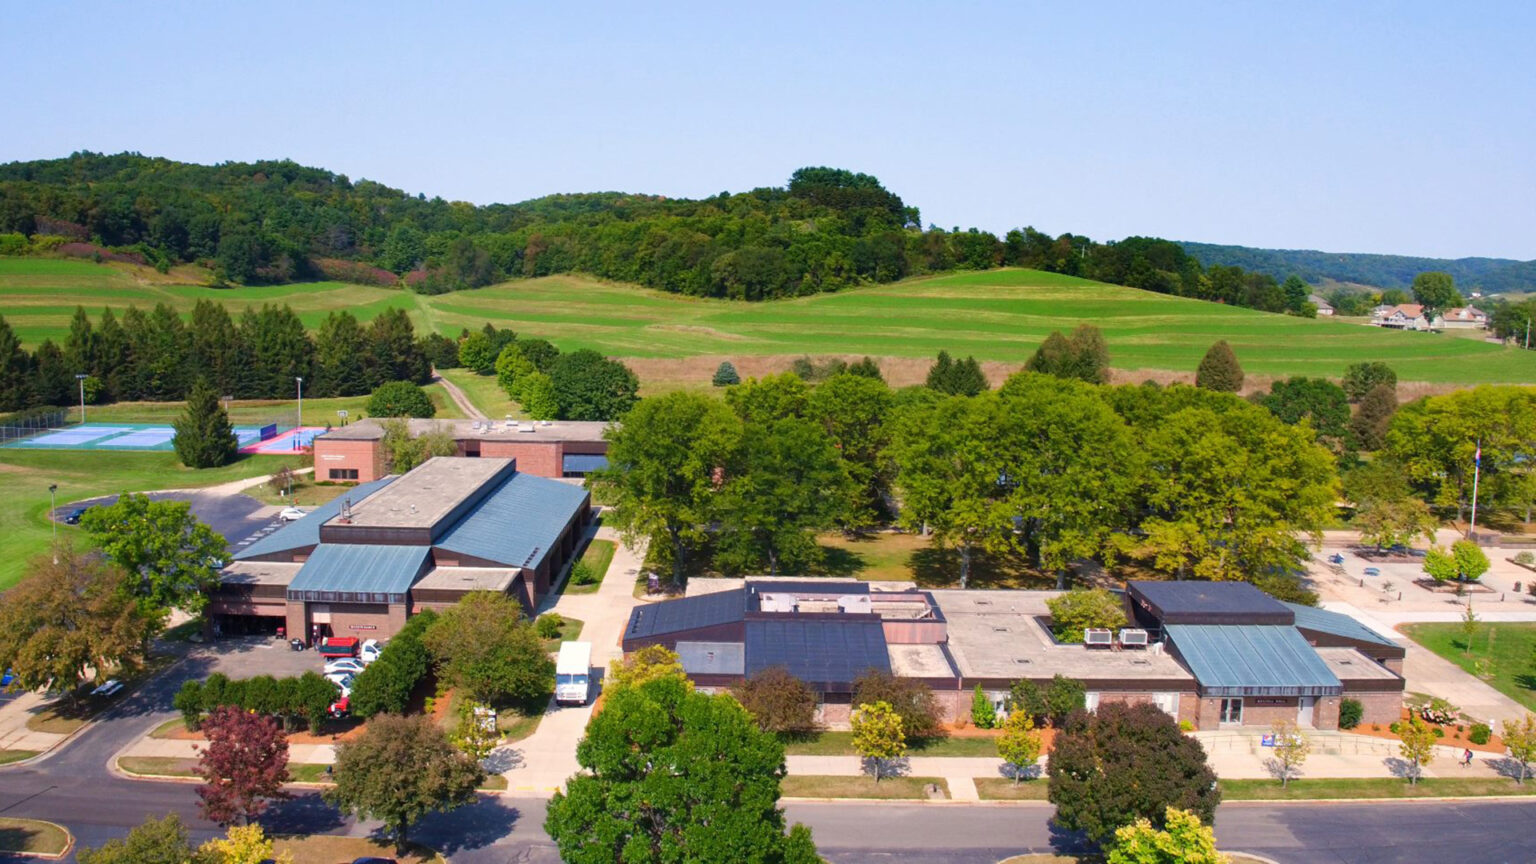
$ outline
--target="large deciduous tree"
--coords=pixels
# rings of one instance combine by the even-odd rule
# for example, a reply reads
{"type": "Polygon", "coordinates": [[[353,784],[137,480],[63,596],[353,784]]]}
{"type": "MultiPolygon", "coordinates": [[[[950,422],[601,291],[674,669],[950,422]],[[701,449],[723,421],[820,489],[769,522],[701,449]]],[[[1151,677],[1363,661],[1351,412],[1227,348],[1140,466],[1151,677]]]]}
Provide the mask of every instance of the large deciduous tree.
{"type": "Polygon", "coordinates": [[[1055,739],[1048,763],[1050,801],[1058,807],[1054,822],[1067,830],[1081,830],[1094,842],[1107,843],[1118,829],[1145,818],[1159,829],[1166,827],[1167,811],[1171,806],[1192,812],[1209,824],[1221,797],[1201,743],[1181,733],[1174,718],[1152,705],[1101,704],[1095,713],[1074,712],[1055,739]]]}
{"type": "Polygon", "coordinates": [[[808,686],[782,666],[774,666],[762,670],[748,677],[732,692],[737,699],[754,717],[760,729],[770,732],[803,732],[815,727],[816,695],[808,686]]]}
{"type": "Polygon", "coordinates": [[[601,864],[676,861],[751,861],[766,864],[811,864],[819,860],[809,831],[798,824],[786,834],[783,810],[777,806],[784,769],[783,746],[773,734],[761,731],[734,698],[697,694],[673,677],[615,690],[606,697],[604,710],[593,717],[576,753],[584,772],[569,778],[564,792],[557,792],[549,804],[545,828],[558,846],[562,860],[576,864],[601,864]]]}
{"type": "Polygon", "coordinates": [[[1336,452],[1343,449],[1350,413],[1347,396],[1342,388],[1326,379],[1297,377],[1271,383],[1271,392],[1260,399],[1260,403],[1283,422],[1293,426],[1307,420],[1320,440],[1336,452]]]}
{"type": "Polygon", "coordinates": [[[96,848],[82,847],[77,853],[77,860],[83,864],[186,864],[197,859],[197,852],[191,844],[187,829],[176,814],[170,813],[160,819],[150,818],[140,825],[133,827],[123,838],[115,838],[96,848]]]}
{"type": "Polygon", "coordinates": [[[366,404],[365,409],[370,416],[386,418],[431,418],[436,414],[436,408],[431,399],[419,385],[408,381],[391,381],[380,385],[375,389],[366,404]]]}
{"type": "Polygon", "coordinates": [[[1095,384],[1107,383],[1109,379],[1109,355],[1101,332],[1098,328],[1084,324],[1065,337],[1058,331],[1054,331],[1047,337],[1025,365],[1026,370],[1067,379],[1073,379],[1095,384]]]}
{"type": "Polygon", "coordinates": [[[717,518],[719,490],[725,466],[740,439],[740,423],[730,410],[717,400],[697,394],[678,392],[643,401],[604,433],[609,442],[608,460],[612,468],[593,474],[592,485],[614,505],[608,517],[630,544],[653,538],[666,544],[667,559],[672,562],[674,583],[680,583],[690,555],[706,538],[706,528],[717,518]]]}
{"type": "Polygon", "coordinates": [[[1438,313],[1442,313],[1449,308],[1461,305],[1465,301],[1455,286],[1454,279],[1449,273],[1437,271],[1428,271],[1417,274],[1414,279],[1411,288],[1415,301],[1423,306],[1426,318],[1432,321],[1438,313]]]}
{"type": "Polygon", "coordinates": [[[800,569],[818,561],[821,553],[814,536],[832,526],[846,500],[849,481],[832,440],[823,429],[811,421],[792,417],[761,424],[746,424],[741,440],[724,471],[724,483],[718,500],[720,520],[717,561],[726,571],[739,572],[765,566],[771,575],[777,575],[781,568],[800,569]]]}
{"type": "Polygon", "coordinates": [[[1065,643],[1081,643],[1085,641],[1084,629],[1116,629],[1126,626],[1127,619],[1123,599],[1107,590],[1100,588],[1072,590],[1051,599],[1047,603],[1051,616],[1051,629],[1057,641],[1065,643]]]}
{"type": "Polygon", "coordinates": [[[1391,423],[1398,406],[1395,388],[1384,383],[1372,387],[1359,402],[1358,409],[1349,422],[1350,443],[1361,450],[1374,451],[1381,449],[1386,442],[1391,423]]]}
{"type": "Polygon", "coordinates": [[[187,501],[151,501],[146,495],[123,493],[114,504],[91,507],[81,519],[81,525],[108,558],[125,572],[124,591],[138,600],[147,625],[157,629],[171,610],[177,608],[196,614],[206,605],[208,592],[219,583],[218,573],[227,554],[227,542],[193,514],[187,501]]]}
{"type": "Polygon", "coordinates": [[[188,394],[183,414],[173,423],[175,432],[173,445],[178,457],[185,466],[198,469],[222,466],[235,460],[238,454],[238,442],[226,411],[219,401],[219,395],[205,377],[198,377],[188,394]]]}
{"type": "Polygon", "coordinates": [[[61,545],[53,555],[35,558],[23,580],[0,596],[0,667],[12,670],[17,687],[71,692],[90,667],[100,676],[103,670],[138,661],[143,650],[144,616],[138,604],[121,590],[125,576],[119,569],[93,555],[79,554],[69,545],[61,545]]]}
{"type": "Polygon", "coordinates": [[[885,703],[902,718],[904,734],[917,738],[932,737],[940,732],[939,711],[931,688],[918,679],[895,676],[885,671],[872,669],[853,681],[852,704],[885,703]]]}
{"type": "Polygon", "coordinates": [[[323,798],[344,813],[381,821],[401,852],[405,851],[411,827],[426,813],[452,810],[473,800],[476,788],[486,776],[477,763],[454,747],[442,730],[427,716],[378,715],[365,726],[362,736],[338,745],[334,773],[335,786],[322,792],[323,798]]]}
{"type": "Polygon", "coordinates": [[[1426,503],[1413,497],[1402,468],[1388,458],[1379,458],[1349,471],[1343,478],[1344,495],[1355,505],[1355,513],[1350,525],[1359,532],[1361,542],[1378,547],[1411,544],[1418,536],[1432,540],[1437,523],[1426,503]]]}
{"type": "Polygon", "coordinates": [[[1342,380],[1342,386],[1351,401],[1357,402],[1363,399],[1371,390],[1380,385],[1385,385],[1395,393],[1397,381],[1397,375],[1391,367],[1379,361],[1365,361],[1352,364],[1347,367],[1342,380]]]}
{"type": "Polygon", "coordinates": [[[881,379],[850,373],[836,374],[811,391],[806,407],[807,418],[821,425],[831,439],[849,481],[845,486],[847,496],[840,504],[836,522],[847,532],[877,524],[886,513],[891,471],[884,455],[890,439],[889,418],[894,399],[890,390],[881,379]]]}
{"type": "Polygon", "coordinates": [[[1480,481],[1477,487],[1479,509],[1496,505],[1518,487],[1507,481],[1526,472],[1536,456],[1536,389],[1510,386],[1485,386],[1417,400],[1398,409],[1387,436],[1386,452],[1399,463],[1416,491],[1433,506],[1455,509],[1458,520],[1465,518],[1473,491],[1477,454],[1481,452],[1480,481]]]}
{"type": "Polygon", "coordinates": [[[422,641],[437,661],[441,672],[476,701],[498,705],[512,703],[527,705],[547,698],[554,688],[554,662],[549,658],[531,624],[524,619],[517,601],[504,594],[477,590],[465,595],[457,604],[442,611],[437,620],[425,633],[422,641]]]}
{"type": "Polygon", "coordinates": [[[561,419],[586,421],[613,420],[630,410],[637,401],[638,379],[629,368],[588,348],[558,356],[549,371],[561,419]]]}
{"type": "Polygon", "coordinates": [[[196,788],[203,817],[222,825],[228,825],[238,820],[248,823],[265,810],[269,801],[284,798],[283,784],[289,780],[287,741],[274,717],[225,706],[215,709],[200,725],[207,744],[199,749],[198,773],[204,782],[196,788]]]}

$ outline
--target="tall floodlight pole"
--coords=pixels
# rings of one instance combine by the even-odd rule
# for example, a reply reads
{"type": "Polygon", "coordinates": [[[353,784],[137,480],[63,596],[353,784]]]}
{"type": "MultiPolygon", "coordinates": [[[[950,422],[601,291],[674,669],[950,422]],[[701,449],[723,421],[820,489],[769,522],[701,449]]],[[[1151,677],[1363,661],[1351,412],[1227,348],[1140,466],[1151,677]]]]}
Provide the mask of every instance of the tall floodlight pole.
{"type": "Polygon", "coordinates": [[[83,387],[84,381],[89,375],[77,372],[75,376],[79,384],[80,403],[81,411],[81,424],[85,424],[86,414],[85,401],[83,387]]]}
{"type": "Polygon", "coordinates": [[[1472,494],[1471,511],[1468,533],[1468,538],[1474,540],[1478,490],[1480,470],[1480,460],[1481,456],[1480,439],[1478,439],[1474,457],[1474,485],[1472,494]]]}
{"type": "Polygon", "coordinates": [[[303,377],[295,377],[297,388],[297,404],[298,414],[296,428],[297,429],[302,427],[302,389],[303,377]]]}
{"type": "Polygon", "coordinates": [[[58,564],[57,549],[57,529],[56,496],[57,484],[49,484],[50,500],[50,521],[52,526],[53,548],[53,563],[58,564]]]}

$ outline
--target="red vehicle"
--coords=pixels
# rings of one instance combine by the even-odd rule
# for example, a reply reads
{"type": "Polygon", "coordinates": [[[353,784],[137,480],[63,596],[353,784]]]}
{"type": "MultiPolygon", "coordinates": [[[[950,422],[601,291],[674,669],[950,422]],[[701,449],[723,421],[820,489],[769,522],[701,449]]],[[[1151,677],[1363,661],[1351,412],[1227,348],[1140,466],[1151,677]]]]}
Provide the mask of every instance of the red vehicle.
{"type": "Polygon", "coordinates": [[[321,639],[317,649],[322,657],[333,659],[347,657],[354,657],[358,651],[359,641],[358,637],[328,637],[321,639]]]}
{"type": "Polygon", "coordinates": [[[347,715],[349,708],[349,697],[343,696],[329,706],[329,713],[331,717],[339,719],[347,715]]]}

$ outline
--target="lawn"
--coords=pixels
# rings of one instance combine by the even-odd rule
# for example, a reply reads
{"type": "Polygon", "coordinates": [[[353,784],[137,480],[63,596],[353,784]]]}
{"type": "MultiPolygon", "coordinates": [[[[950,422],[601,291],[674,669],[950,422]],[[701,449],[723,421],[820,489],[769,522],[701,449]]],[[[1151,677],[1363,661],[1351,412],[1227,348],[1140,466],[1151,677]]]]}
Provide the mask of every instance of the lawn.
{"type": "Polygon", "coordinates": [[[25,760],[37,755],[39,751],[11,749],[0,750],[0,765],[9,764],[25,760]]]}
{"type": "MultiPolygon", "coordinates": [[[[91,422],[172,423],[182,415],[184,402],[125,402],[86,407],[86,419],[91,422]]],[[[281,421],[291,426],[296,416],[297,404],[295,399],[277,400],[233,400],[225,404],[233,425],[255,425],[281,421]]],[[[306,396],[303,401],[303,425],[317,427],[342,425],[338,411],[347,410],[349,421],[364,417],[368,396],[324,398],[310,398],[306,396]]],[[[440,384],[432,383],[423,388],[432,400],[439,418],[456,419],[464,416],[440,384]]],[[[73,406],[69,416],[70,421],[78,420],[78,406],[73,406]]]]}
{"type": "Polygon", "coordinates": [[[445,864],[446,859],[433,850],[413,843],[405,856],[398,855],[392,842],[364,837],[347,837],[328,835],[313,836],[281,837],[274,838],[274,852],[280,855],[284,853],[290,855],[294,864],[335,864],[339,861],[349,861],[361,859],[395,860],[405,864],[445,864]]]}
{"type": "Polygon", "coordinates": [[[61,856],[70,846],[72,838],[68,831],[60,825],[41,820],[0,817],[0,852],[52,857],[61,856]]]}
{"type": "Polygon", "coordinates": [[[574,585],[568,581],[563,593],[575,595],[596,593],[599,589],[610,565],[617,547],[613,541],[594,539],[588,545],[580,561],[585,562],[597,577],[597,581],[586,585],[574,585]]]}
{"type": "Polygon", "coordinates": [[[552,653],[558,651],[561,642],[578,640],[585,623],[580,619],[562,615],[562,623],[558,635],[554,637],[540,640],[545,650],[552,653]]]}
{"type": "MultiPolygon", "coordinates": [[[[972,737],[944,737],[921,739],[908,739],[909,756],[940,757],[997,757],[996,738],[976,736],[972,737]]],[[[785,755],[809,755],[813,756],[858,755],[852,744],[852,732],[825,731],[803,736],[795,736],[785,742],[785,755]]]]}
{"type": "Polygon", "coordinates": [[[1003,777],[985,777],[973,779],[981,800],[1019,800],[1042,801],[1047,800],[1048,782],[1043,778],[1025,780],[1015,783],[1012,779],[1003,777]]]}
{"type": "Polygon", "coordinates": [[[312,474],[295,475],[291,488],[280,491],[291,492],[291,496],[282,494],[267,484],[262,484],[247,490],[246,494],[266,504],[288,506],[292,505],[304,508],[314,507],[328,502],[346,492],[350,491],[354,486],[342,483],[315,483],[312,474]]]}
{"type": "Polygon", "coordinates": [[[1536,673],[1533,667],[1533,653],[1536,649],[1536,623],[1499,623],[1477,624],[1469,655],[1464,644],[1461,623],[1423,623],[1403,625],[1400,629],[1416,642],[1474,675],[1478,672],[1477,663],[1481,658],[1488,661],[1488,684],[1530,709],[1536,710],[1536,673]]]}
{"type": "MultiPolygon", "coordinates": [[[[0,452],[0,485],[7,491],[0,499],[0,524],[7,526],[0,534],[0,591],[20,579],[30,558],[48,551],[52,529],[48,517],[50,484],[58,484],[57,501],[59,507],[76,500],[126,491],[144,491],[208,486],[269,473],[289,458],[280,456],[249,456],[222,468],[196,470],[183,467],[172,452],[49,451],[2,448],[0,452]]],[[[85,537],[76,526],[57,525],[59,540],[85,543],[85,537]]]]}
{"type": "Polygon", "coordinates": [[[1414,785],[1401,778],[1387,778],[1307,779],[1292,780],[1286,788],[1274,779],[1219,780],[1224,800],[1309,800],[1332,799],[1452,797],[1473,797],[1503,795],[1536,795],[1536,782],[1517,783],[1511,779],[1467,778],[1424,778],[1414,785]]]}
{"type": "MultiPolygon", "coordinates": [[[[705,357],[696,367],[679,364],[640,364],[647,392],[704,385],[718,360],[824,354],[867,355],[890,358],[930,358],[942,349],[988,361],[1022,364],[1051,330],[1068,330],[1085,321],[1103,330],[1116,369],[1192,372],[1212,342],[1226,338],[1249,374],[1339,376],[1350,362],[1379,359],[1393,366],[1401,380],[1451,384],[1516,383],[1536,378],[1536,356],[1473,339],[1385,330],[1342,321],[1311,320],[1174,297],[1053,274],[1014,269],[915,278],[898,283],[764,303],[747,303],[687,297],[574,275],[553,276],[428,297],[400,290],[327,282],[221,289],[174,284],[136,274],[141,268],[28,258],[0,260],[0,308],[25,344],[63,338],[76,303],[96,313],[104,306],[170,304],[186,315],[197,299],[213,299],[238,310],[249,304],[286,303],[312,328],[332,310],[348,309],[365,321],[388,307],[408,310],[419,330],[452,334],[490,322],[525,335],[547,338],[565,350],[590,347],[614,356],[667,359],[705,357]]],[[[487,397],[486,409],[506,402],[487,397]]]]}
{"type": "Polygon", "coordinates": [[[947,782],[943,778],[929,777],[885,777],[877,783],[872,776],[808,775],[791,775],[785,777],[780,788],[784,797],[815,798],[910,799],[928,800],[923,787],[927,784],[936,784],[941,791],[940,798],[950,798],[947,782]]]}

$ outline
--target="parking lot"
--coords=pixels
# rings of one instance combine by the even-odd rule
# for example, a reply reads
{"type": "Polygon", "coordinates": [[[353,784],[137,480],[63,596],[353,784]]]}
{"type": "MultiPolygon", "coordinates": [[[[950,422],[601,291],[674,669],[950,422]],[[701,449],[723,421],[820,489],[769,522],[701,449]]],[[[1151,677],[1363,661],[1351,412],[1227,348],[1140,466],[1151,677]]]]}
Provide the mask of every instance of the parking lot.
{"type": "Polygon", "coordinates": [[[231,678],[244,678],[265,674],[279,678],[299,675],[307,671],[322,672],[325,661],[315,650],[292,651],[286,641],[268,637],[241,636],[224,638],[199,646],[193,651],[193,657],[203,661],[207,673],[220,672],[231,678]]]}

